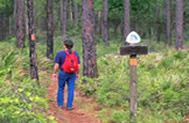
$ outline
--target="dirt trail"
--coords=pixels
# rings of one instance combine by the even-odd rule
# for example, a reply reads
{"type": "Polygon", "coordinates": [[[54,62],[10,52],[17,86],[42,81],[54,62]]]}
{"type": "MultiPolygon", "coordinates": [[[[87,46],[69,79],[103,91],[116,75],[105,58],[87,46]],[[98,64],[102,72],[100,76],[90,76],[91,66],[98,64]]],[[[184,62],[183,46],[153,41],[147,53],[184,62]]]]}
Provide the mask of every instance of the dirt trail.
{"type": "MultiPolygon", "coordinates": [[[[56,99],[57,91],[57,84],[56,80],[50,84],[48,88],[48,93],[49,105],[48,114],[54,116],[58,123],[101,123],[101,119],[100,121],[97,117],[97,111],[95,111],[96,108],[94,107],[98,107],[94,99],[85,97],[80,95],[82,94],[80,92],[77,88],[75,91],[74,105],[73,103],[73,105],[74,109],[69,111],[64,108],[62,109],[57,107],[56,99]]],[[[67,86],[65,89],[65,98],[64,105],[66,105],[67,93],[67,86]]]]}

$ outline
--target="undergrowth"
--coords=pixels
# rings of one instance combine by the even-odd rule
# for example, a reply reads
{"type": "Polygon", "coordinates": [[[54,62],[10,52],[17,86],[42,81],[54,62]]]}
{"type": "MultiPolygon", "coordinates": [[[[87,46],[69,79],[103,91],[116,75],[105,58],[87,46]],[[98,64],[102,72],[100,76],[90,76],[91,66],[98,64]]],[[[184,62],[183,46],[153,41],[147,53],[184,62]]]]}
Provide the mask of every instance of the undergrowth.
{"type": "MultiPolygon", "coordinates": [[[[165,49],[158,53],[150,52],[147,56],[138,56],[137,77],[137,88],[138,110],[138,116],[137,121],[140,123],[164,123],[165,121],[169,123],[175,122],[179,122],[183,121],[185,117],[189,114],[189,76],[189,56],[188,51],[178,51],[165,49]]],[[[84,79],[88,82],[84,85],[81,80],[78,86],[84,91],[86,95],[92,95],[96,97],[98,102],[104,107],[111,107],[116,110],[112,111],[112,116],[108,118],[118,123],[125,123],[129,122],[130,115],[129,112],[129,83],[129,56],[120,56],[116,51],[112,54],[102,56],[98,57],[98,67],[99,77],[95,79],[92,79],[84,77],[84,79]]],[[[119,50],[119,48],[116,49],[119,50]]]]}
{"type": "Polygon", "coordinates": [[[29,52],[28,48],[22,49],[19,50],[15,48],[13,42],[6,41],[4,42],[0,42],[0,47],[1,51],[0,56],[0,94],[0,122],[5,123],[21,123],[25,122],[34,123],[45,123],[48,121],[54,122],[54,118],[51,116],[46,115],[46,111],[48,107],[48,101],[46,97],[46,88],[48,84],[47,74],[48,66],[52,66],[50,62],[40,53],[42,52],[38,52],[38,57],[42,57],[38,61],[38,66],[40,66],[39,70],[40,82],[40,87],[35,80],[31,80],[30,78],[30,74],[29,67],[30,69],[29,58],[29,52]]]}

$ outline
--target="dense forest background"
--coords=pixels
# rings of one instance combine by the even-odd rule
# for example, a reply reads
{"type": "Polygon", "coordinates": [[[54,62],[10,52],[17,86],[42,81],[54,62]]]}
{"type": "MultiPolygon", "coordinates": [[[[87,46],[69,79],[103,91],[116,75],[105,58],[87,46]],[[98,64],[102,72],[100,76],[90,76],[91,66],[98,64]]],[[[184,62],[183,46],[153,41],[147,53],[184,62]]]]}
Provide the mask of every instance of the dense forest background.
{"type": "MultiPolygon", "coordinates": [[[[130,3],[130,30],[135,30],[140,34],[143,39],[147,39],[151,41],[157,40],[157,42],[166,42],[166,33],[167,17],[169,13],[170,15],[169,25],[171,29],[170,35],[171,33],[171,42],[173,46],[175,41],[176,11],[176,0],[172,1],[167,0],[165,1],[159,0],[154,0],[150,1],[146,0],[131,0],[130,3]]],[[[66,19],[62,20],[64,12],[61,12],[61,7],[63,4],[61,0],[54,0],[52,4],[53,4],[53,16],[54,30],[55,36],[63,35],[65,33],[70,36],[76,33],[81,34],[82,18],[82,1],[80,0],[71,1],[67,0],[65,4],[66,14],[66,19]],[[66,32],[62,32],[63,25],[64,21],[66,22],[66,32]]],[[[25,10],[20,12],[25,17],[24,19],[26,31],[26,35],[28,32],[28,26],[27,22],[28,22],[27,16],[26,1],[19,1],[23,7],[20,8],[16,6],[16,2],[7,0],[1,0],[0,6],[1,14],[1,27],[0,38],[1,40],[9,38],[15,36],[15,31],[16,25],[14,24],[16,20],[20,16],[17,16],[16,10],[18,9],[25,10]]],[[[120,1],[113,0],[109,0],[107,8],[108,14],[108,18],[109,40],[116,39],[123,41],[124,29],[124,0],[118,0],[120,1]]],[[[38,42],[46,42],[46,35],[45,35],[47,28],[47,1],[43,0],[34,0],[34,8],[36,33],[39,39],[38,42]]],[[[103,15],[103,1],[99,0],[95,0],[94,3],[95,28],[96,37],[97,42],[99,38],[102,37],[103,15]]],[[[183,14],[184,18],[183,22],[184,32],[184,41],[187,42],[188,36],[187,38],[188,33],[187,29],[189,24],[188,23],[188,4],[189,4],[187,0],[183,0],[183,14]]]]}
{"type": "Polygon", "coordinates": [[[148,45],[149,55],[138,57],[137,80],[138,101],[137,122],[146,123],[159,123],[188,122],[189,114],[189,61],[189,55],[188,51],[189,47],[189,0],[0,0],[0,94],[0,120],[3,122],[13,122],[17,123],[34,122],[56,122],[56,117],[45,112],[49,109],[49,100],[47,96],[49,86],[51,82],[51,76],[53,65],[53,60],[57,52],[62,50],[62,41],[66,39],[70,39],[74,41],[75,45],[74,49],[80,54],[82,62],[81,78],[77,83],[77,88],[81,90],[83,95],[95,98],[100,108],[96,116],[104,123],[114,122],[117,123],[126,123],[130,121],[129,106],[129,56],[119,56],[119,47],[125,44],[125,39],[129,32],[135,31],[141,36],[142,40],[138,45],[148,45]]]}

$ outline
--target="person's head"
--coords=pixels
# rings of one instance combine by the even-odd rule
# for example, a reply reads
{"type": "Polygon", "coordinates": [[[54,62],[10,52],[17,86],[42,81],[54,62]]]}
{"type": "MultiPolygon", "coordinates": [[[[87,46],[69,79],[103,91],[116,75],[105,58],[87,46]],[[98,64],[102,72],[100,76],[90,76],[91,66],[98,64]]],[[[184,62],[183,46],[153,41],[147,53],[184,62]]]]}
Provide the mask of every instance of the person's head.
{"type": "Polygon", "coordinates": [[[64,43],[65,48],[70,49],[68,50],[73,49],[71,48],[75,45],[74,44],[72,40],[65,40],[64,43]]]}

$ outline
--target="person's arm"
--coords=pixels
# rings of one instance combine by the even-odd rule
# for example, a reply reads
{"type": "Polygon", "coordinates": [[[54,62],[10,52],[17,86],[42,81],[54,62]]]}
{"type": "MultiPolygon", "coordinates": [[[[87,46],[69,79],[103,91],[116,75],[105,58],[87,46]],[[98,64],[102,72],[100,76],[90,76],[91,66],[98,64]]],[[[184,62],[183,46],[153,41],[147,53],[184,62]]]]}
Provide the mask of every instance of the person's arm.
{"type": "Polygon", "coordinates": [[[59,69],[59,64],[57,63],[55,63],[53,71],[53,77],[56,77],[57,74],[56,74],[58,67],[59,69]]]}
{"type": "Polygon", "coordinates": [[[77,79],[79,79],[80,75],[79,77],[80,67],[80,63],[78,66],[77,79]]]}

